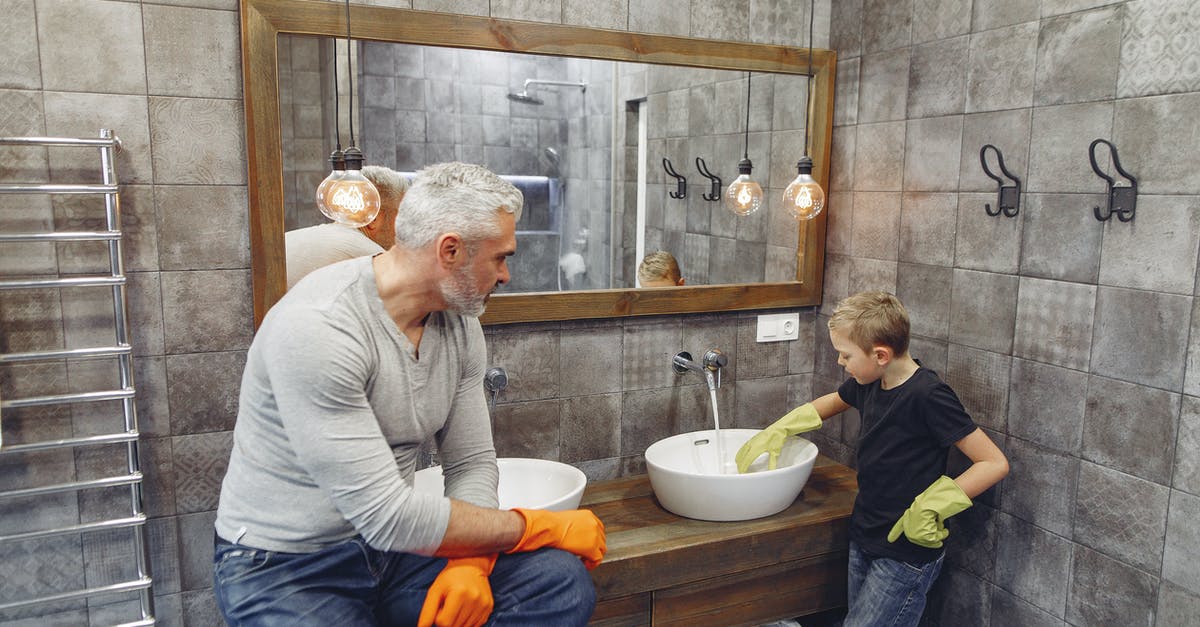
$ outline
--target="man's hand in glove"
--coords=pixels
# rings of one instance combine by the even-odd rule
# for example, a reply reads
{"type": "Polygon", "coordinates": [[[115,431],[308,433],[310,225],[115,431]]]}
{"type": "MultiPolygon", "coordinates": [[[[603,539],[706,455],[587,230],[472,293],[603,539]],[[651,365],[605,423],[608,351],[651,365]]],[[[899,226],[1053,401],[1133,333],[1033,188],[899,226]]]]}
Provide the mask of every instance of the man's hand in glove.
{"type": "Polygon", "coordinates": [[[525,522],[525,530],[520,540],[508,553],[531,551],[545,547],[559,548],[579,556],[589,570],[598,565],[606,552],[606,543],[604,525],[591,511],[579,509],[560,512],[541,510],[515,508],[514,511],[521,515],[525,522]]]}
{"type": "Polygon", "coordinates": [[[448,559],[446,565],[430,586],[418,620],[418,627],[478,627],[485,624],[493,609],[494,602],[488,579],[496,560],[496,554],[487,556],[448,559]]]}

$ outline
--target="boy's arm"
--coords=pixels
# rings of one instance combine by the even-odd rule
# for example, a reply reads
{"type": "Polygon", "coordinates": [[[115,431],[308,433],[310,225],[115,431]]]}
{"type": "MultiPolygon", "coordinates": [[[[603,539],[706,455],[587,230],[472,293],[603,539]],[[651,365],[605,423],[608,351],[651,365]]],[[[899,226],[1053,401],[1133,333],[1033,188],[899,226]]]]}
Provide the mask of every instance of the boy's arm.
{"type": "Polygon", "coordinates": [[[812,404],[823,421],[852,407],[845,402],[837,392],[832,392],[811,401],[812,404]]]}
{"type": "Polygon", "coordinates": [[[976,428],[973,432],[955,443],[956,447],[973,462],[967,470],[953,480],[969,498],[973,499],[1003,479],[1009,473],[1009,465],[1005,455],[982,429],[976,428]]]}

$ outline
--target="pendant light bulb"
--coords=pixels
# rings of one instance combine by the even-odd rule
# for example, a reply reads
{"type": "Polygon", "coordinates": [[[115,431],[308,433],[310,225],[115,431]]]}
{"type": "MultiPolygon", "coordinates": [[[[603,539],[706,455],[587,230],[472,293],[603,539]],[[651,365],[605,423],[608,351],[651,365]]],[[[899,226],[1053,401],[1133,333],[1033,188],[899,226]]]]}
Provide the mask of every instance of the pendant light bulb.
{"type": "Polygon", "coordinates": [[[749,159],[742,159],[738,165],[739,175],[727,188],[724,195],[724,205],[726,209],[738,216],[745,216],[753,213],[760,208],[763,198],[763,192],[761,186],[750,178],[752,165],[749,159]]]}
{"type": "Polygon", "coordinates": [[[330,155],[329,159],[331,166],[331,172],[318,186],[315,196],[316,203],[321,213],[331,220],[334,219],[334,213],[326,199],[326,193],[329,187],[337,180],[341,179],[345,174],[345,158],[342,150],[337,149],[330,155]]]}
{"type": "Polygon", "coordinates": [[[362,227],[371,223],[379,212],[381,203],[380,195],[375,187],[361,172],[363,157],[362,152],[353,146],[345,149],[345,167],[339,178],[337,169],[318,187],[318,205],[324,215],[334,221],[354,227],[362,227]]]}
{"type": "Polygon", "coordinates": [[[813,164],[811,158],[803,156],[797,164],[798,174],[784,191],[784,206],[795,219],[803,221],[811,220],[821,213],[825,205],[826,196],[819,184],[811,175],[813,164]]]}

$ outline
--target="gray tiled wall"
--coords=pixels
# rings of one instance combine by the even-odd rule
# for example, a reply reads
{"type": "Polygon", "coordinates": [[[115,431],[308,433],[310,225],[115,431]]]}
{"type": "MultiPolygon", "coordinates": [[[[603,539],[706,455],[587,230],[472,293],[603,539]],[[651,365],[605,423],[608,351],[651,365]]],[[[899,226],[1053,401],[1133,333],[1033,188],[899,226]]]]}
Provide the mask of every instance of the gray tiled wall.
{"type": "MultiPolygon", "coordinates": [[[[1200,45],[1191,30],[1200,11],[1196,0],[961,0],[833,2],[831,42],[839,57],[824,315],[837,298],[873,284],[897,292],[913,314],[913,354],[944,374],[976,419],[1008,453],[1012,474],[964,517],[952,520],[951,555],[923,622],[932,625],[1185,625],[1200,617],[1200,553],[1196,551],[1197,443],[1197,254],[1200,249],[1200,182],[1189,158],[1200,146],[1193,113],[1200,102],[1200,45]],[[1090,168],[1087,148],[1098,137],[1115,143],[1123,166],[1139,179],[1138,215],[1133,223],[1097,222],[1091,209],[1104,202],[1104,183],[1090,168]],[[1020,216],[1000,219],[984,215],[984,203],[996,203],[996,187],[980,167],[979,149],[990,142],[1003,152],[1005,164],[1023,183],[1020,216]]],[[[817,342],[816,392],[835,386],[841,373],[822,367],[824,344],[817,342]]],[[[852,433],[822,440],[827,451],[850,453],[852,433]]]]}

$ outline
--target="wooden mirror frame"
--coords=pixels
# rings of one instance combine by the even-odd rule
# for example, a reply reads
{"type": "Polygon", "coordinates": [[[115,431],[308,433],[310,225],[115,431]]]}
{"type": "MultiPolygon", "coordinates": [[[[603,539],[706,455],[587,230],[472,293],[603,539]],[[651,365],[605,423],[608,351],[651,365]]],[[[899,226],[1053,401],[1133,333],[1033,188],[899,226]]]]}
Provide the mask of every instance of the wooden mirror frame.
{"type": "MultiPolygon", "coordinates": [[[[809,57],[807,48],[698,39],[351,4],[350,15],[355,39],[424,45],[746,71],[806,75],[809,57]]],[[[286,290],[281,132],[278,81],[278,37],[283,34],[346,37],[346,6],[339,2],[308,0],[241,0],[242,52],[255,327],[286,290]]],[[[822,289],[826,215],[823,211],[816,219],[800,223],[797,281],[791,282],[500,294],[491,297],[481,323],[490,324],[796,307],[820,304],[822,289]]],[[[828,191],[836,54],[830,50],[814,49],[811,56],[813,97],[809,97],[810,151],[815,163],[813,176],[828,191]]],[[[794,156],[798,159],[803,151],[797,146],[794,156]]]]}

